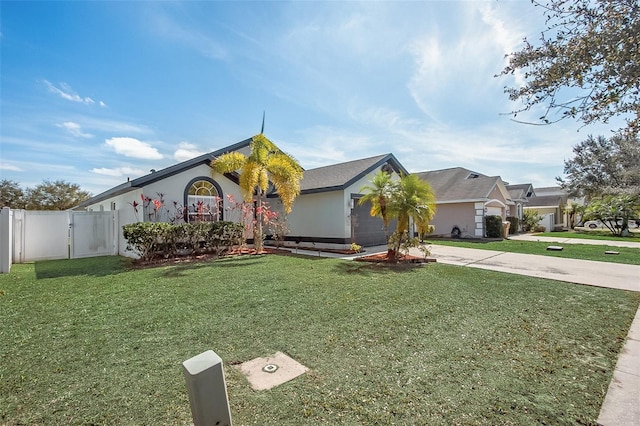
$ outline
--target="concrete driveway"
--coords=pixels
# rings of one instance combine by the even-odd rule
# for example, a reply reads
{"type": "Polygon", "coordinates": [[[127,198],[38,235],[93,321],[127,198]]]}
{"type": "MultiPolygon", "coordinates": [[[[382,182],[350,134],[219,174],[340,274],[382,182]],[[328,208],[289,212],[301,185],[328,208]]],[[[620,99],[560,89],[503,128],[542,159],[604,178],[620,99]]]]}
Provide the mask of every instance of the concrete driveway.
{"type": "MultiPolygon", "coordinates": [[[[539,255],[533,255],[447,246],[431,245],[431,256],[441,263],[457,265],[550,279],[561,281],[640,292],[640,266],[562,258],[539,255]]],[[[411,253],[421,257],[421,253],[417,250],[411,253]]]]}

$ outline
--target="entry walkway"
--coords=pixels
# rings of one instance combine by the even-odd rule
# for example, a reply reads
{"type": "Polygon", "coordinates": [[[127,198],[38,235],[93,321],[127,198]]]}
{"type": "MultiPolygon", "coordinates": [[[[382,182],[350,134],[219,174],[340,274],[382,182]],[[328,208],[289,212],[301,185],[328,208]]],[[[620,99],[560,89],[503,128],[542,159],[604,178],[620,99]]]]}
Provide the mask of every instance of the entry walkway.
{"type": "MultiPolygon", "coordinates": [[[[550,256],[532,255],[446,246],[431,245],[431,255],[440,263],[464,266],[543,278],[573,283],[640,292],[640,266],[573,259],[558,258],[550,256]]],[[[629,331],[626,342],[623,347],[597,421],[601,426],[640,426],[640,309],[638,309],[629,331]]],[[[640,248],[640,243],[628,242],[541,237],[530,235],[522,235],[509,238],[565,244],[590,244],[640,248]]],[[[387,251],[386,246],[367,247],[367,254],[387,251]]],[[[322,255],[351,259],[358,256],[342,256],[324,252],[322,255]]],[[[416,249],[412,254],[418,256],[424,255],[416,249]]],[[[319,251],[304,254],[321,255],[319,251]]]]}

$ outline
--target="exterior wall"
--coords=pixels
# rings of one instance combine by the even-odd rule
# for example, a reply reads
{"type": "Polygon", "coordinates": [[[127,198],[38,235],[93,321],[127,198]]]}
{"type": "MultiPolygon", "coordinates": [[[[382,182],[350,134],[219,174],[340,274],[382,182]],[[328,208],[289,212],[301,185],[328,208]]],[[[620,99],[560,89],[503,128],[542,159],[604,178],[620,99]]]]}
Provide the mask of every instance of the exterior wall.
{"type": "MultiPolygon", "coordinates": [[[[201,177],[206,178],[212,178],[211,169],[206,165],[202,165],[141,188],[134,188],[129,192],[102,201],[102,202],[87,206],[88,211],[105,211],[114,210],[118,211],[118,254],[126,256],[135,256],[126,250],[126,242],[122,235],[122,226],[141,221],[149,220],[148,214],[143,211],[141,196],[144,195],[153,198],[158,198],[159,193],[163,194],[164,205],[161,213],[153,220],[168,221],[176,216],[176,212],[173,202],[177,202],[179,206],[183,206],[186,187],[193,179],[201,177]],[[136,213],[132,205],[134,201],[140,204],[136,213]]],[[[224,176],[217,174],[212,179],[221,187],[223,198],[223,220],[241,221],[241,213],[234,208],[227,197],[230,193],[237,201],[242,201],[242,196],[236,184],[224,176]]]]}
{"type": "MultiPolygon", "coordinates": [[[[227,218],[228,214],[234,217],[232,207],[226,195],[232,195],[238,202],[242,200],[242,196],[237,185],[226,177],[217,173],[212,176],[210,167],[206,165],[201,165],[175,175],[170,178],[150,184],[144,187],[144,194],[149,197],[154,198],[158,198],[159,193],[164,194],[165,210],[169,210],[168,215],[175,215],[173,203],[174,201],[178,202],[181,207],[185,202],[184,195],[187,186],[193,179],[200,178],[212,178],[220,187],[222,191],[223,205],[223,211],[222,220],[240,221],[240,215],[238,214],[236,219],[227,218]]],[[[161,220],[168,220],[164,216],[161,220]]]]}
{"type": "Polygon", "coordinates": [[[450,236],[454,227],[458,227],[461,232],[460,237],[478,237],[476,230],[478,225],[476,223],[476,216],[480,216],[480,231],[481,231],[480,238],[484,235],[483,225],[484,219],[484,212],[482,208],[478,209],[480,215],[476,215],[476,210],[473,202],[467,203],[437,204],[437,209],[435,217],[430,223],[435,226],[434,235],[450,236]]]}
{"type": "Polygon", "coordinates": [[[134,211],[133,207],[130,203],[134,201],[141,202],[141,198],[142,190],[138,188],[134,188],[129,192],[116,196],[98,203],[87,206],[87,211],[109,211],[114,210],[118,211],[127,210],[131,210],[132,215],[134,211]]]}
{"type": "Polygon", "coordinates": [[[524,208],[527,210],[533,210],[537,211],[539,215],[546,217],[553,215],[553,226],[549,227],[549,219],[545,219],[545,223],[542,220],[538,223],[546,227],[548,231],[553,231],[553,228],[564,227],[568,226],[567,223],[567,215],[562,212],[559,206],[557,207],[552,206],[538,207],[532,206],[524,208]]]}
{"type": "Polygon", "coordinates": [[[339,239],[349,238],[350,234],[350,223],[347,213],[348,201],[345,201],[344,191],[333,191],[327,192],[300,195],[295,201],[292,211],[288,216],[287,220],[287,224],[289,231],[288,235],[292,238],[300,237],[322,239],[326,238],[339,239]]]}

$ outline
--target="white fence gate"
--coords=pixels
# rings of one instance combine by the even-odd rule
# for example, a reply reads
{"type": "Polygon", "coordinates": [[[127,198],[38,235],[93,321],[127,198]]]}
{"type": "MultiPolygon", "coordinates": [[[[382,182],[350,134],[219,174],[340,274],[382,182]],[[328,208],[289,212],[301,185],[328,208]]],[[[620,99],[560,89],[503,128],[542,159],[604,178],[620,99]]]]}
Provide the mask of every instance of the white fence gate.
{"type": "Polygon", "coordinates": [[[114,255],[118,254],[117,221],[117,216],[114,211],[94,212],[52,211],[37,211],[13,210],[13,263],[20,263],[39,260],[76,258],[107,255],[114,255]]]}

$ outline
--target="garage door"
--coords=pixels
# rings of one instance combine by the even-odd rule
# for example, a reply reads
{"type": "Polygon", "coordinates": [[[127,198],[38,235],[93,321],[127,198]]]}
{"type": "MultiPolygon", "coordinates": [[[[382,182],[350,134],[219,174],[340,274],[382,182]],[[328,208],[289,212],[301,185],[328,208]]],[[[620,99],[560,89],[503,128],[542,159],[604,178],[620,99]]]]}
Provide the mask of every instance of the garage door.
{"type": "MultiPolygon", "coordinates": [[[[351,212],[353,235],[354,242],[362,246],[383,245],[387,243],[382,219],[378,217],[372,217],[370,214],[371,204],[367,203],[363,205],[358,205],[357,200],[354,207],[351,212]]],[[[389,225],[389,234],[391,234],[395,228],[396,222],[392,221],[389,225]]]]}
{"type": "Polygon", "coordinates": [[[500,207],[487,207],[486,217],[487,216],[502,216],[502,208],[500,207]]]}

